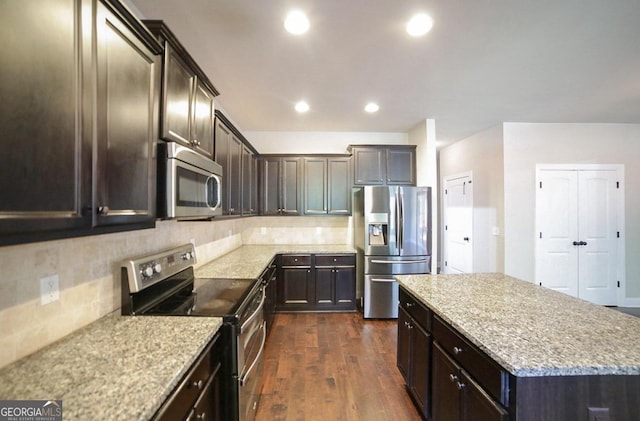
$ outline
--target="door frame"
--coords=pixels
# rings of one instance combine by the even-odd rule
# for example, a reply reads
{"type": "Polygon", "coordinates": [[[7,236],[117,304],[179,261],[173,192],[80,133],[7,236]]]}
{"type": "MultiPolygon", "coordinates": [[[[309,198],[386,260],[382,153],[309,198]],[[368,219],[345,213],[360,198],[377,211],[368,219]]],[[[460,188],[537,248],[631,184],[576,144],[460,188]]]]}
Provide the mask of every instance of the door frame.
{"type": "MultiPolygon", "coordinates": [[[[473,180],[473,172],[470,170],[465,172],[455,174],[442,177],[442,225],[442,273],[448,273],[448,269],[444,263],[448,261],[448,230],[446,229],[448,220],[447,205],[447,201],[445,200],[447,183],[460,178],[468,177],[471,183],[473,180]]],[[[474,214],[473,191],[473,183],[472,182],[471,213],[471,268],[473,273],[474,261],[474,214]]]]}
{"type": "MultiPolygon", "coordinates": [[[[615,171],[619,182],[619,190],[617,216],[618,226],[618,230],[620,233],[620,242],[617,249],[618,253],[616,261],[618,277],[618,281],[620,285],[617,292],[617,306],[625,306],[640,307],[640,298],[628,299],[626,295],[626,273],[625,269],[626,263],[625,242],[625,177],[624,164],[536,164],[535,173],[536,176],[535,181],[537,186],[540,171],[548,170],[581,171],[615,171]]],[[[536,222],[533,227],[537,230],[537,216],[534,211],[536,222]]],[[[534,242],[538,231],[534,231],[533,236],[534,242]]],[[[538,189],[535,189],[536,193],[536,202],[538,189]]],[[[534,243],[534,250],[538,250],[537,249],[534,243]]],[[[533,259],[537,259],[536,255],[533,259]]]]}

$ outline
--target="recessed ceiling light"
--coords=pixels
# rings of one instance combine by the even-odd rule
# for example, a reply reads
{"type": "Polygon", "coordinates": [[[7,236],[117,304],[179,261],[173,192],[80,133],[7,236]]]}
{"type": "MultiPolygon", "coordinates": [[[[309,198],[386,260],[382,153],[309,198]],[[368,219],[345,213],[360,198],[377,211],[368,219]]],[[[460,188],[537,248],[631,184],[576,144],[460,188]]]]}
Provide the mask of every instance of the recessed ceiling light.
{"type": "Polygon", "coordinates": [[[299,101],[295,106],[295,110],[299,113],[306,113],[310,108],[308,103],[304,101],[299,101]]]}
{"type": "Polygon", "coordinates": [[[428,15],[424,13],[418,13],[413,16],[408,22],[406,26],[407,33],[412,36],[415,37],[423,36],[432,29],[434,23],[432,18],[428,15]]]}
{"type": "Polygon", "coordinates": [[[378,111],[379,110],[379,106],[375,103],[374,102],[370,102],[366,104],[365,108],[364,108],[366,112],[370,113],[374,113],[378,111]]]}
{"type": "Polygon", "coordinates": [[[310,25],[309,20],[303,12],[295,10],[288,13],[285,19],[284,26],[287,31],[292,34],[297,35],[305,33],[309,29],[310,25]]]}

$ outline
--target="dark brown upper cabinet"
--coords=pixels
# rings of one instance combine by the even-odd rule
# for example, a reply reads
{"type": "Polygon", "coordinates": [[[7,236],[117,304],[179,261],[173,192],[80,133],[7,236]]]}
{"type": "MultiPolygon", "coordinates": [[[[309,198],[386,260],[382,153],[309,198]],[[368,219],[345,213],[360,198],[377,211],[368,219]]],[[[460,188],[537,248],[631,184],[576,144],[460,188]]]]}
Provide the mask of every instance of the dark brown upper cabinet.
{"type": "Polygon", "coordinates": [[[297,156],[265,156],[263,155],[260,160],[260,186],[259,190],[261,197],[261,215],[298,215],[302,214],[303,164],[302,158],[297,156]]]}
{"type": "Polygon", "coordinates": [[[344,156],[310,156],[304,157],[304,215],[351,215],[351,157],[344,156]]]}
{"type": "Polygon", "coordinates": [[[215,161],[223,167],[223,182],[222,203],[223,215],[253,215],[257,213],[257,152],[253,147],[227,118],[220,111],[215,111],[216,120],[215,125],[215,161]]]}
{"type": "Polygon", "coordinates": [[[155,20],[145,20],[144,23],[157,38],[164,47],[162,81],[161,122],[161,136],[164,140],[177,142],[185,146],[190,147],[207,156],[214,158],[214,99],[219,93],[199,66],[163,21],[155,20]]]}
{"type": "Polygon", "coordinates": [[[155,222],[155,145],[157,140],[158,102],[161,47],[147,29],[117,1],[50,0],[46,2],[4,2],[0,16],[0,33],[5,41],[0,47],[3,63],[0,75],[0,126],[3,132],[3,152],[0,157],[0,245],[44,240],[153,226],[155,222]],[[64,15],[68,20],[52,19],[64,15]]]}
{"type": "Polygon", "coordinates": [[[350,145],[349,150],[352,154],[354,178],[354,185],[416,185],[416,147],[412,145],[350,145]]]}

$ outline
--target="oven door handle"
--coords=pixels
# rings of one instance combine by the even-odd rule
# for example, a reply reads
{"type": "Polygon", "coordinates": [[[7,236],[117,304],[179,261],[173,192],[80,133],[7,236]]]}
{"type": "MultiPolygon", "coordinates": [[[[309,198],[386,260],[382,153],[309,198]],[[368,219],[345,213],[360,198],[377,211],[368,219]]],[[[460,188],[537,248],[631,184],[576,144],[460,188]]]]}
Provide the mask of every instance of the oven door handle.
{"type": "Polygon", "coordinates": [[[260,303],[257,308],[251,316],[241,325],[239,333],[242,334],[247,326],[251,324],[254,320],[257,316],[258,317],[263,310],[265,299],[265,293],[264,288],[261,288],[262,292],[262,297],[260,303]]]}
{"type": "Polygon", "coordinates": [[[239,383],[241,387],[245,385],[247,381],[249,376],[262,357],[263,352],[267,337],[266,332],[266,323],[264,320],[261,327],[263,335],[260,347],[258,352],[255,358],[247,370],[243,373],[239,379],[239,383]]]}

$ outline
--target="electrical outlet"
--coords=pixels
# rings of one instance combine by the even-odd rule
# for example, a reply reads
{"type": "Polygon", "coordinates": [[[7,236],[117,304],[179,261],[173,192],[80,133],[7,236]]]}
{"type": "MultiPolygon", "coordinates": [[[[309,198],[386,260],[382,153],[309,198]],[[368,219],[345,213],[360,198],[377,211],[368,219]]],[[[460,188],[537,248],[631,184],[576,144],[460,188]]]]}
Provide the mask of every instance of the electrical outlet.
{"type": "Polygon", "coordinates": [[[588,410],[588,421],[610,421],[609,410],[609,408],[595,408],[589,407],[588,410]]]}
{"type": "Polygon", "coordinates": [[[265,227],[261,227],[261,235],[266,235],[267,233],[267,228],[265,227]]]}
{"type": "Polygon", "coordinates": [[[46,277],[40,279],[41,293],[41,305],[45,305],[55,301],[59,300],[59,279],[58,274],[46,277]]]}

